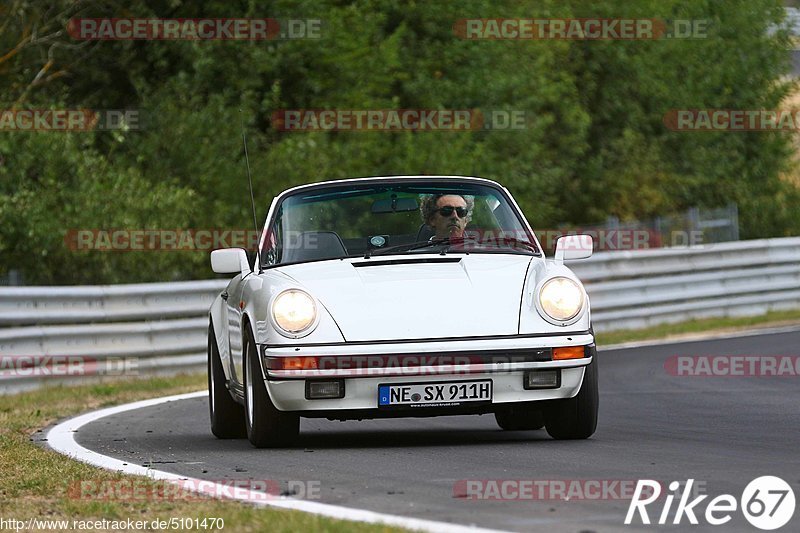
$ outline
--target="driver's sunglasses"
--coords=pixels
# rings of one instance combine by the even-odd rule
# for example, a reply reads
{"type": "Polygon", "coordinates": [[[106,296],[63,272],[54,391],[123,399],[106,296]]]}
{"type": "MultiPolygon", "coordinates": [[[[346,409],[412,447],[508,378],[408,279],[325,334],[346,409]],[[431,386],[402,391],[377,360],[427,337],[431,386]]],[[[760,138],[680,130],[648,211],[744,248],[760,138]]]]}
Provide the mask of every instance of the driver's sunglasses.
{"type": "Polygon", "coordinates": [[[444,206],[446,207],[439,208],[438,211],[439,214],[444,217],[448,217],[452,215],[455,210],[459,218],[464,218],[468,215],[468,210],[466,207],[462,207],[444,206]]]}

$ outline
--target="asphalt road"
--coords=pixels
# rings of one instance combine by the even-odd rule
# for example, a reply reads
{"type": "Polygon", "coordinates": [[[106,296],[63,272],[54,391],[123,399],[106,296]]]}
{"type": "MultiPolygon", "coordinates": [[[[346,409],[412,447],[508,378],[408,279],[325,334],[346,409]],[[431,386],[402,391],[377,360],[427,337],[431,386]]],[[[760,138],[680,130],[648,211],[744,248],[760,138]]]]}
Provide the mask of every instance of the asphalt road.
{"type": "MultiPolygon", "coordinates": [[[[293,480],[307,482],[320,502],[460,524],[519,531],[545,530],[549,531],[686,530],[689,526],[685,516],[680,526],[643,526],[637,516],[632,527],[622,525],[631,497],[615,495],[614,480],[657,479],[666,483],[694,478],[708,498],[698,506],[701,524],[692,531],[757,531],[738,510],[724,527],[707,526],[702,515],[710,498],[725,493],[739,499],[746,484],[757,476],[777,475],[789,482],[800,499],[800,377],[685,377],[670,375],[664,364],[674,355],[800,355],[800,331],[621,350],[599,351],[601,410],[598,432],[587,441],[554,441],[544,431],[502,432],[491,415],[343,422],[304,418],[301,423],[301,445],[294,449],[256,450],[245,440],[219,441],[210,434],[206,399],[191,399],[129,412],[97,421],[81,429],[76,438],[82,446],[126,461],[198,478],[275,480],[285,490],[293,480]],[[463,498],[466,480],[607,480],[609,499],[543,499],[492,500],[463,498]]],[[[649,506],[651,520],[658,521],[664,499],[649,506]]],[[[783,530],[800,531],[800,510],[783,530]]],[[[481,485],[483,495],[491,495],[491,485],[481,485]]],[[[674,517],[676,497],[668,521],[674,517]]]]}

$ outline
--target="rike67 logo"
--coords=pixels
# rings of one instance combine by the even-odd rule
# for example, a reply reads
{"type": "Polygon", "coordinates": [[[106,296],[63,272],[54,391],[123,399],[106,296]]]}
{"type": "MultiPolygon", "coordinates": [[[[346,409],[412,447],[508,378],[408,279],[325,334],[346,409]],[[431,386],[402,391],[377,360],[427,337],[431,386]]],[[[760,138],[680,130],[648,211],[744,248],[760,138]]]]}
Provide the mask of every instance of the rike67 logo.
{"type": "MultiPolygon", "coordinates": [[[[729,494],[722,494],[708,501],[703,514],[700,505],[709,495],[700,495],[690,501],[694,479],[688,479],[684,485],[675,480],[669,484],[669,492],[664,499],[663,506],[656,523],[660,525],[671,524],[680,525],[684,517],[693,525],[699,524],[698,515],[711,525],[722,525],[728,523],[739,507],[750,525],[762,530],[775,530],[787,524],[793,516],[796,502],[794,493],[790,485],[782,479],[774,476],[762,476],[751,481],[745,488],[739,500],[729,494]],[[673,503],[677,496],[678,502],[670,523],[670,517],[673,503]],[[676,492],[684,486],[682,493],[676,492]]],[[[639,480],[624,522],[627,526],[631,524],[637,511],[642,524],[652,524],[647,507],[661,498],[661,484],[654,480],[639,480]]]]}

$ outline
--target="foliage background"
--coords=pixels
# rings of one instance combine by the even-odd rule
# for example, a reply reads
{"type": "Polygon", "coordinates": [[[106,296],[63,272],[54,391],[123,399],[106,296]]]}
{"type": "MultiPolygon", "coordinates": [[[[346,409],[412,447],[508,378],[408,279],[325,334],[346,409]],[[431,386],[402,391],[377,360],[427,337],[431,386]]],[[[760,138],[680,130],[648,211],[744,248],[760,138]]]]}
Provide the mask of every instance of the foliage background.
{"type": "Polygon", "coordinates": [[[594,223],[612,215],[622,219],[643,218],[696,206],[739,205],[742,239],[800,234],[800,194],[794,168],[794,139],[787,133],[686,133],[669,131],[662,122],[665,112],[678,108],[776,109],[792,91],[787,34],[771,30],[785,15],[777,0],[517,1],[428,2],[391,0],[239,1],[132,0],[127,2],[7,0],[0,8],[0,109],[47,108],[139,109],[147,119],[142,131],[75,133],[53,132],[0,132],[0,273],[18,268],[28,284],[72,284],[210,278],[206,252],[72,252],[64,243],[69,228],[249,228],[251,222],[238,110],[245,116],[259,217],[263,219],[272,196],[289,186],[332,178],[392,174],[476,174],[500,181],[512,190],[534,227],[594,223]],[[258,17],[322,19],[322,39],[270,41],[75,41],[64,31],[69,17],[258,17]],[[385,109],[390,108],[526,110],[536,119],[523,131],[282,133],[269,124],[273,110],[299,108],[385,109]],[[706,39],[642,41],[467,41],[454,36],[453,22],[471,17],[598,17],[708,19],[711,25],[706,39]]]}

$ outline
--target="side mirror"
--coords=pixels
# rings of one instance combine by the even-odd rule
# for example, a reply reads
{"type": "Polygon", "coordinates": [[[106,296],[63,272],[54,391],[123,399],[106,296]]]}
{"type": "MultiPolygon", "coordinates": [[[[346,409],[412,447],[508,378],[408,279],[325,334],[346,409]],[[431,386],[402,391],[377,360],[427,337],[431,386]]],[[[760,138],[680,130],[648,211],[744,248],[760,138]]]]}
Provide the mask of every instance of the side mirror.
{"type": "Polygon", "coordinates": [[[241,248],[230,248],[211,251],[211,263],[212,269],[215,273],[222,274],[245,273],[250,271],[250,267],[246,252],[241,248]]]}
{"type": "Polygon", "coordinates": [[[566,260],[571,260],[584,259],[590,257],[593,252],[593,238],[589,235],[567,235],[559,238],[556,243],[555,254],[555,261],[563,263],[566,260]]]}

